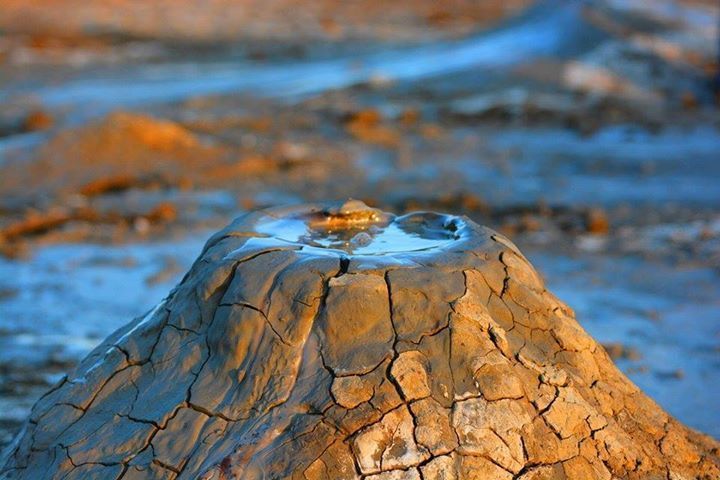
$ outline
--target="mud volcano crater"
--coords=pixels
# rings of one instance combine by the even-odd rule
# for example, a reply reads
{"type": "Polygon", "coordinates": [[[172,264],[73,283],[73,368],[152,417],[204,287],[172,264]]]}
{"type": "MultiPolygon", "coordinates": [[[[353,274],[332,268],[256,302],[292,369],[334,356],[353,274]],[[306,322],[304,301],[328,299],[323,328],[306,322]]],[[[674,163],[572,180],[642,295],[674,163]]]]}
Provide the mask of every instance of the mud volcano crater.
{"type": "Polygon", "coordinates": [[[156,308],[114,333],[37,402],[22,432],[2,455],[0,477],[4,479],[425,479],[661,479],[720,478],[718,443],[679,424],[637,388],[614,365],[603,349],[578,325],[571,310],[550,293],[525,257],[506,238],[465,218],[423,212],[397,217],[352,201],[333,206],[304,206],[247,213],[213,236],[182,281],[156,308]]]}

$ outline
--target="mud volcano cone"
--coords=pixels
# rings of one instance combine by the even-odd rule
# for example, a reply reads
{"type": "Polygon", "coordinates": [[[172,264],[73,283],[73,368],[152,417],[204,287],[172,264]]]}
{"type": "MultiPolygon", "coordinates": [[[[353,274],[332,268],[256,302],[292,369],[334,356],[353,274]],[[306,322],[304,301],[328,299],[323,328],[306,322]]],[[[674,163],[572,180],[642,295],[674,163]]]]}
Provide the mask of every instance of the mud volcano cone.
{"type": "Polygon", "coordinates": [[[602,348],[578,326],[571,311],[549,292],[523,255],[505,238],[464,218],[425,213],[394,217],[353,201],[335,208],[304,207],[247,214],[211,238],[185,278],[158,307],[112,335],[37,403],[25,428],[4,455],[1,478],[31,479],[427,479],[663,479],[720,478],[717,443],[678,424],[619,372],[602,348]]]}

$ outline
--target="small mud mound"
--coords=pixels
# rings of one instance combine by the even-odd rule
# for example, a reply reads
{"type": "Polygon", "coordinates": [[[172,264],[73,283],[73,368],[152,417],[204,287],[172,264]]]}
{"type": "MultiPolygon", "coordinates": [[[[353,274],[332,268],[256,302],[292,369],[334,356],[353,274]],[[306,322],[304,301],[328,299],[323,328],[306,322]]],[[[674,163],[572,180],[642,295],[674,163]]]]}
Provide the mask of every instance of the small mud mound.
{"type": "Polygon", "coordinates": [[[617,370],[603,348],[581,329],[570,310],[549,292],[522,254],[505,238],[466,219],[424,212],[397,217],[352,201],[334,208],[308,207],[263,211],[245,215],[211,238],[184,280],[152,311],[113,334],[36,404],[24,429],[4,455],[2,479],[229,479],[278,478],[319,479],[510,479],[719,478],[718,442],[692,431],[672,419],[617,370]]]}
{"type": "Polygon", "coordinates": [[[173,122],[142,115],[121,112],[109,115],[100,122],[76,129],[64,131],[52,138],[38,153],[32,162],[21,162],[5,166],[0,184],[0,192],[7,196],[48,195],[79,192],[92,195],[107,191],[125,189],[155,181],[176,184],[182,180],[179,172],[186,176],[223,158],[223,151],[217,147],[203,144],[195,134],[173,122]]]}

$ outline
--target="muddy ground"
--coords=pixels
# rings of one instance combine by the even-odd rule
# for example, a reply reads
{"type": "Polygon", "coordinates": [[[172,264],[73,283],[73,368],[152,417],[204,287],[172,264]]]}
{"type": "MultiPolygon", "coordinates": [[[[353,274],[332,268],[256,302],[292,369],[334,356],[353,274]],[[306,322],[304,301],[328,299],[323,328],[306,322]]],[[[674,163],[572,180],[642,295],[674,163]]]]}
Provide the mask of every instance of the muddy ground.
{"type": "Polygon", "coordinates": [[[581,322],[607,348],[624,371],[667,410],[691,426],[720,438],[720,295],[720,115],[717,92],[717,28],[720,9],[715,2],[666,0],[651,3],[631,0],[510,2],[444,2],[443,11],[433,11],[432,2],[400,2],[389,13],[370,0],[366,9],[349,9],[337,1],[299,16],[286,14],[298,2],[274,0],[251,22],[246,11],[229,11],[222,3],[196,11],[190,1],[166,18],[150,13],[137,23],[137,2],[119,2],[120,15],[67,2],[5,2],[0,12],[0,252],[0,443],[7,443],[39,394],[112,330],[150,308],[180,279],[210,233],[244,210],[273,205],[352,197],[397,213],[424,208],[465,214],[510,236],[538,267],[553,291],[575,309],[581,322]],[[69,24],[58,21],[60,3],[79,12],[69,24]]]}

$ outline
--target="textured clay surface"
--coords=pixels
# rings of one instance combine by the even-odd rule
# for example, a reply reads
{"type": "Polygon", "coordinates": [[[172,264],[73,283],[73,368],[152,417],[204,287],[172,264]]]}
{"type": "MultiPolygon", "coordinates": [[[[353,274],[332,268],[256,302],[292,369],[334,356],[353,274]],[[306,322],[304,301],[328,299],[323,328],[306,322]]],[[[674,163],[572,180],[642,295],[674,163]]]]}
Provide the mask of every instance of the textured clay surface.
{"type": "Polygon", "coordinates": [[[614,365],[604,350],[578,325],[571,310],[552,295],[522,254],[505,238],[466,219],[426,213],[394,217],[352,201],[338,208],[300,207],[247,214],[211,238],[185,278],[156,308],[113,334],[36,404],[26,426],[0,459],[0,479],[275,479],[524,479],[720,479],[718,443],[679,424],[632,384],[614,365]]]}

